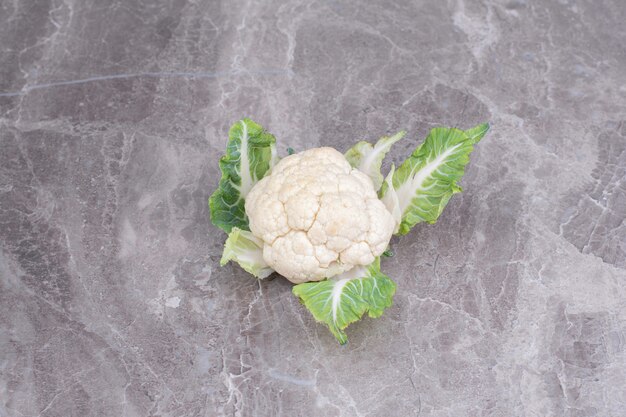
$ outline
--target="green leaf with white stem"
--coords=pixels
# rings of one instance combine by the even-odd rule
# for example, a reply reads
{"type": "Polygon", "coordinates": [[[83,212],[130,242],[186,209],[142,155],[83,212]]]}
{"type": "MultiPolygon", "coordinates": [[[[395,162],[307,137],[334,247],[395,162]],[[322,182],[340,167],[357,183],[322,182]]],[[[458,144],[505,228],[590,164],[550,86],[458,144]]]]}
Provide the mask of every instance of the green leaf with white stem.
{"type": "Polygon", "coordinates": [[[218,188],[209,199],[209,205],[212,223],[229,234],[234,226],[244,230],[249,230],[248,221],[244,206],[246,196],[253,186],[268,173],[278,160],[274,136],[265,131],[262,127],[249,119],[243,119],[234,124],[230,130],[226,153],[220,160],[219,164],[222,175],[218,188]]]}
{"type": "Polygon", "coordinates": [[[344,329],[350,324],[359,320],[366,313],[373,318],[380,317],[385,309],[392,305],[393,297],[396,287],[395,283],[380,271],[380,259],[376,258],[372,264],[364,267],[356,267],[351,270],[339,275],[323,281],[302,283],[293,287],[293,292],[307,308],[318,322],[325,323],[341,345],[346,344],[347,338],[344,329]]]}
{"type": "Polygon", "coordinates": [[[370,142],[360,141],[346,152],[345,156],[351,166],[358,169],[369,176],[372,180],[377,191],[383,183],[383,176],[381,173],[381,168],[382,162],[385,156],[389,151],[392,145],[404,136],[406,132],[402,131],[390,137],[383,137],[373,146],[370,142]]]}
{"type": "Polygon", "coordinates": [[[406,234],[415,224],[422,222],[434,223],[442,212],[452,195],[463,190],[457,184],[464,173],[465,166],[469,161],[469,155],[473,149],[473,145],[483,137],[489,128],[489,124],[482,124],[466,131],[453,128],[436,128],[432,129],[425,141],[417,147],[410,157],[388,178],[381,192],[381,199],[392,213],[401,214],[395,233],[402,235],[406,234]]]}
{"type": "Polygon", "coordinates": [[[219,264],[223,266],[230,261],[234,261],[240,265],[244,270],[261,279],[265,278],[275,271],[268,266],[263,257],[263,242],[250,232],[234,227],[231,231],[226,241],[222,257],[219,264]]]}

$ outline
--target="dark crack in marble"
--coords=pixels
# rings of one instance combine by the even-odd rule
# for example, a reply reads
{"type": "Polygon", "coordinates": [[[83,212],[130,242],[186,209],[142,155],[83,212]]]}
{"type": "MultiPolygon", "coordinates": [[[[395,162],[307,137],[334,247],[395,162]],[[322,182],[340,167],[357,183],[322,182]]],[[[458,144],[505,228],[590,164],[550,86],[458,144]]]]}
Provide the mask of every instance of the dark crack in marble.
{"type": "Polygon", "coordinates": [[[626,98],[626,3],[620,0],[584,1],[314,1],[120,1],[26,0],[0,3],[0,417],[239,416],[437,417],[512,416],[624,417],[626,401],[626,98]],[[224,151],[228,126],[245,115],[268,127],[279,139],[282,153],[326,144],[344,150],[356,141],[407,130],[408,138],[395,145],[385,166],[399,162],[436,125],[467,127],[489,119],[493,129],[475,152],[462,184],[466,192],[454,197],[437,225],[418,225],[410,235],[392,240],[393,258],[384,259],[383,268],[399,285],[394,305],[379,320],[366,319],[348,328],[350,343],[343,347],[292,296],[290,283],[279,277],[259,283],[234,265],[218,266],[225,235],[209,223],[207,201],[219,178],[217,160],[224,151]]]}

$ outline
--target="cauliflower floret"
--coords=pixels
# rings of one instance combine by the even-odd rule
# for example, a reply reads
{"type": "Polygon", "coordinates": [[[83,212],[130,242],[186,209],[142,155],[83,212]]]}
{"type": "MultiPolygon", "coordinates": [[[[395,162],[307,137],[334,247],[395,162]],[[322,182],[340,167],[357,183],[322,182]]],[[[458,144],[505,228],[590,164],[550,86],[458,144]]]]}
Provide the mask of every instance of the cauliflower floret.
{"type": "Polygon", "coordinates": [[[326,147],[309,150],[283,158],[273,169],[271,173],[256,184],[246,197],[245,207],[251,232],[263,241],[263,259],[274,269],[292,282],[318,281],[349,270],[356,266],[369,264],[386,249],[394,229],[395,222],[391,214],[378,198],[371,179],[359,170],[352,168],[344,156],[333,148],[326,147]]]}

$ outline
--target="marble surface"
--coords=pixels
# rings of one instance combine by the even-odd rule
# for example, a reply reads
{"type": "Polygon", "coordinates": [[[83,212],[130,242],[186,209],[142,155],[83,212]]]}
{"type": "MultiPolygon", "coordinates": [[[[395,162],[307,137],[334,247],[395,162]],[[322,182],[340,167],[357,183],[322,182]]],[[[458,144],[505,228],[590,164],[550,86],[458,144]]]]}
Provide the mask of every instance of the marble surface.
{"type": "Polygon", "coordinates": [[[130,1],[0,1],[0,417],[163,416],[451,416],[626,416],[626,4],[623,0],[467,1],[130,1]],[[488,119],[494,128],[480,145],[462,182],[466,192],[453,198],[438,224],[417,226],[410,235],[392,241],[395,257],[384,260],[384,269],[399,285],[394,305],[378,320],[367,319],[348,328],[349,344],[341,348],[326,329],[316,323],[291,294],[289,282],[281,278],[259,283],[235,266],[218,267],[225,236],[208,222],[207,198],[218,182],[217,160],[224,150],[228,125],[245,115],[257,120],[277,136],[282,152],[329,144],[343,150],[355,142],[406,129],[410,134],[390,154],[398,162],[437,124],[469,127],[488,119]]]}

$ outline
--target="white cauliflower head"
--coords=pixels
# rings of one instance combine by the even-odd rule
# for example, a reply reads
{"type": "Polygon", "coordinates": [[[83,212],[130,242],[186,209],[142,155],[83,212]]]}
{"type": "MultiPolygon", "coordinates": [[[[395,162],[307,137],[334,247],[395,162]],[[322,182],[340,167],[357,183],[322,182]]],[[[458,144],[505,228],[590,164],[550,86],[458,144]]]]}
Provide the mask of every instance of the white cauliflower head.
{"type": "Polygon", "coordinates": [[[394,231],[395,221],[392,215],[378,198],[371,179],[367,175],[352,167],[341,153],[332,148],[326,147],[312,149],[283,158],[273,169],[271,173],[256,184],[246,197],[245,206],[251,232],[263,241],[263,258],[268,265],[294,283],[317,281],[336,275],[359,265],[368,265],[384,252],[394,231]]]}

